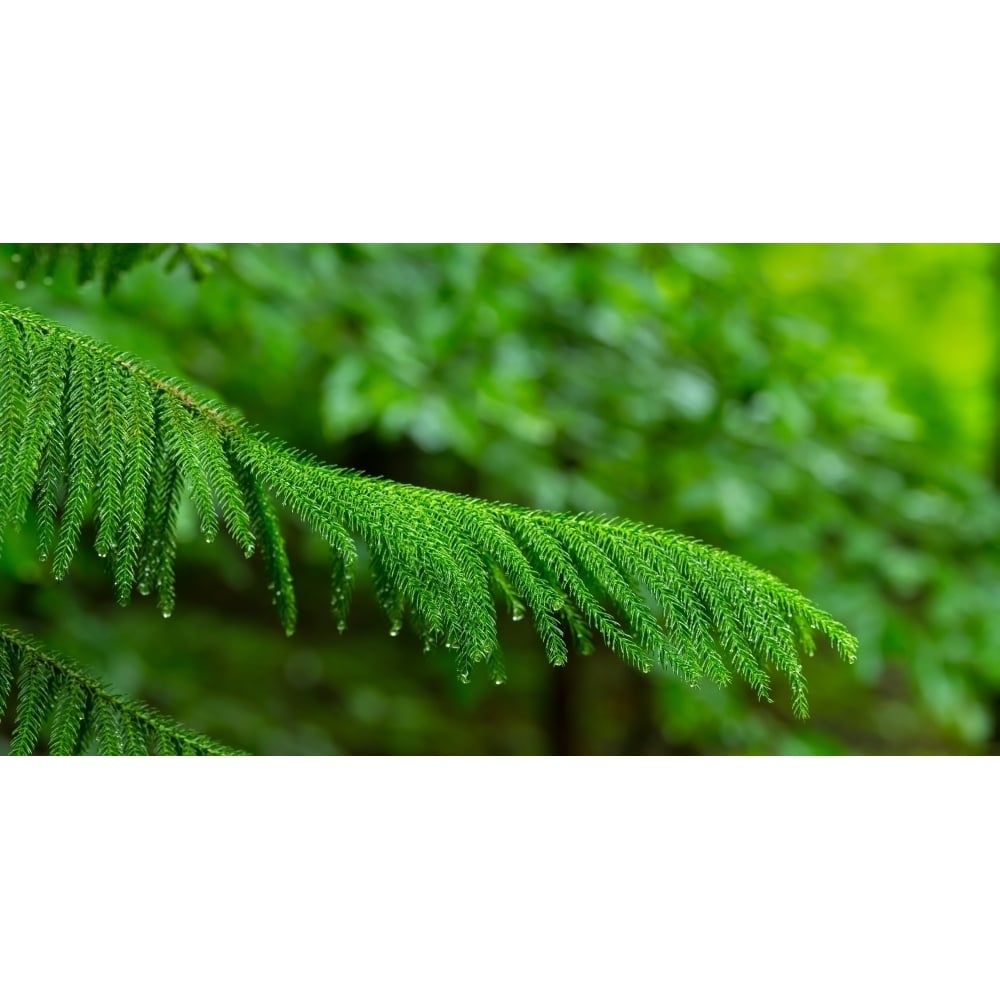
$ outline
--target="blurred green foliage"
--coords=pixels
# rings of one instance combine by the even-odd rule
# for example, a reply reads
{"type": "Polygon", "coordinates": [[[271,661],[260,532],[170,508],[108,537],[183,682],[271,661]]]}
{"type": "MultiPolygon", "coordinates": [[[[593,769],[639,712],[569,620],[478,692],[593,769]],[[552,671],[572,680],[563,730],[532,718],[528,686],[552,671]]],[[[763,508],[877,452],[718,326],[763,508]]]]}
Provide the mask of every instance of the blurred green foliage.
{"type": "Polygon", "coordinates": [[[262,753],[561,752],[858,753],[987,752],[1000,740],[1000,567],[994,543],[1000,524],[995,478],[1000,253],[993,246],[657,245],[199,245],[212,270],[200,281],[151,259],[122,274],[106,296],[97,281],[79,288],[71,262],[22,277],[11,246],[0,247],[0,294],[201,384],[265,429],[332,462],[410,482],[537,506],[605,511],[692,534],[754,561],[804,592],[860,636],[861,655],[850,667],[823,649],[808,665],[813,719],[795,723],[786,700],[761,705],[744,686],[692,691],[671,675],[638,675],[603,651],[552,670],[524,623],[505,624],[509,683],[459,685],[448,660],[389,630],[364,589],[343,637],[329,618],[326,556],[305,532],[292,531],[292,553],[301,606],[299,633],[287,641],[262,596],[258,569],[225,544],[201,545],[189,511],[180,555],[177,612],[165,623],[148,600],[117,609],[101,561],[84,552],[66,584],[56,586],[36,559],[30,530],[12,540],[0,559],[0,601],[8,620],[100,672],[105,680],[227,743],[262,753]]]}

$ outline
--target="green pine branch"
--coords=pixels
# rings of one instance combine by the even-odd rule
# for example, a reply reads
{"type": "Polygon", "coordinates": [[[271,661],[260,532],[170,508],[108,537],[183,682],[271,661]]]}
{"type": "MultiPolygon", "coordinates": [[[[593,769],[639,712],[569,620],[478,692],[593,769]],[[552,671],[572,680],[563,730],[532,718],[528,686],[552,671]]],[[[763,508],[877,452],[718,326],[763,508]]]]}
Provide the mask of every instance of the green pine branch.
{"type": "Polygon", "coordinates": [[[22,524],[32,503],[38,512],[40,557],[50,558],[57,579],[67,574],[88,518],[96,522],[95,550],[108,560],[118,601],[127,604],[133,592],[154,593],[165,618],[175,606],[176,513],[183,492],[189,496],[208,540],[224,527],[248,557],[259,549],[280,621],[289,635],[295,626],[295,591],[274,501],[296,514],[329,545],[333,570],[332,607],[339,630],[345,626],[359,539],[369,550],[376,593],[395,635],[406,621],[427,643],[453,649],[462,678],[483,667],[499,682],[504,678],[497,633],[497,605],[518,619],[529,611],[550,663],[565,664],[570,643],[587,652],[597,636],[618,656],[643,672],[662,665],[694,684],[705,676],[722,685],[740,674],[762,698],[770,698],[772,672],[785,676],[796,716],[807,715],[806,685],[798,652],[814,650],[813,631],[825,635],[846,659],[853,659],[857,642],[844,626],[772,576],[734,556],[678,534],[621,519],[533,510],[388,481],[322,463],[249,426],[239,414],[199,395],[180,382],[25,309],[0,304],[0,543],[6,527],[22,524]]]}
{"type": "Polygon", "coordinates": [[[15,628],[0,625],[0,719],[4,714],[10,695],[16,691],[13,732],[9,751],[10,755],[29,755],[44,743],[52,755],[82,754],[93,748],[101,755],[233,755],[239,753],[185,727],[149,707],[125,697],[110,693],[73,662],[45,651],[15,628]]]}
{"type": "Polygon", "coordinates": [[[221,250],[193,244],[52,244],[29,243],[9,245],[9,251],[17,279],[26,281],[40,275],[45,279],[51,279],[61,265],[73,268],[76,284],[83,285],[94,279],[100,280],[104,293],[110,292],[124,274],[139,264],[165,257],[165,267],[169,271],[180,265],[185,266],[195,280],[200,280],[211,273],[213,263],[221,257],[221,250]]]}

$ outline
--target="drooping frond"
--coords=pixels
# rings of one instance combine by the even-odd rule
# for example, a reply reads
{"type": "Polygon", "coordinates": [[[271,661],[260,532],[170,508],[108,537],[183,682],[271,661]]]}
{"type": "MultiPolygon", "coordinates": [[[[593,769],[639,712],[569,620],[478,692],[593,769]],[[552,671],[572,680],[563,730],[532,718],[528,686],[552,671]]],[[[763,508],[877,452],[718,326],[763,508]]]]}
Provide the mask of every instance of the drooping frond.
{"type": "Polygon", "coordinates": [[[825,634],[845,657],[853,658],[856,641],[844,627],[769,574],[733,556],[677,534],[621,519],[540,511],[391,482],[320,463],[251,428],[239,415],[194,394],[183,384],[25,310],[0,305],[0,526],[22,522],[32,496],[39,513],[40,543],[46,553],[54,544],[56,576],[66,574],[88,516],[97,523],[95,549],[109,560],[117,598],[124,603],[134,590],[156,593],[165,616],[174,603],[175,518],[182,488],[188,491],[208,540],[224,526],[247,556],[260,550],[281,623],[290,635],[296,619],[291,573],[272,497],[293,512],[329,544],[333,568],[333,612],[340,629],[345,625],[359,538],[369,551],[375,589],[395,635],[406,620],[426,641],[454,649],[463,678],[479,663],[501,680],[496,606],[500,603],[517,619],[530,612],[550,663],[566,663],[569,643],[586,652],[597,636],[621,658],[644,672],[663,665],[693,684],[705,676],[723,685],[739,673],[763,699],[770,696],[770,671],[786,675],[796,715],[806,715],[806,690],[798,649],[813,652],[812,631],[825,634]]]}
{"type": "Polygon", "coordinates": [[[238,753],[135,701],[110,693],[72,662],[45,651],[17,630],[0,624],[0,718],[4,715],[9,699],[14,694],[14,724],[9,753],[13,755],[27,755],[44,745],[52,755],[82,754],[93,748],[101,755],[233,755],[238,753]]]}
{"type": "Polygon", "coordinates": [[[163,257],[168,271],[182,264],[186,266],[195,280],[199,280],[211,272],[213,261],[220,257],[219,249],[190,244],[51,244],[28,243],[10,245],[8,251],[18,279],[25,281],[39,275],[50,279],[64,261],[74,269],[75,283],[82,285],[95,278],[99,279],[105,292],[109,292],[123,275],[138,264],[163,257]]]}

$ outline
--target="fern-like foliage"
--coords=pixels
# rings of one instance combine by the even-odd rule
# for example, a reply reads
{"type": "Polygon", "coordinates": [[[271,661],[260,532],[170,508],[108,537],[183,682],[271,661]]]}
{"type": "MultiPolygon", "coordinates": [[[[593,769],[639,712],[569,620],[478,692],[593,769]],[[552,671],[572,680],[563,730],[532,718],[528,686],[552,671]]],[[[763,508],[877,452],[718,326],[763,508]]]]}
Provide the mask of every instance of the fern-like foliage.
{"type": "Polygon", "coordinates": [[[213,262],[219,258],[221,251],[192,244],[51,244],[29,243],[10,245],[10,256],[18,279],[26,281],[38,275],[50,279],[64,261],[75,269],[75,283],[82,285],[96,278],[100,280],[105,293],[109,292],[123,275],[138,264],[164,257],[167,270],[172,270],[179,265],[186,266],[195,280],[200,280],[211,272],[213,262]]]}
{"type": "Polygon", "coordinates": [[[164,617],[174,609],[175,522],[182,492],[189,494],[208,540],[224,527],[248,557],[259,549],[280,620],[289,635],[295,627],[295,592],[274,501],[294,512],[327,542],[331,554],[334,620],[344,629],[360,539],[368,549],[375,588],[394,636],[407,621],[427,642],[453,649],[463,679],[478,665],[503,681],[497,626],[498,603],[516,620],[530,612],[550,663],[565,664],[570,644],[588,652],[597,638],[642,672],[664,665],[695,685],[704,676],[724,685],[740,674],[762,698],[770,698],[771,670],[786,676],[796,715],[807,714],[806,686],[798,651],[813,652],[813,631],[826,635],[846,658],[854,658],[855,640],[845,627],[770,575],[733,556],[677,534],[621,519],[540,511],[391,482],[320,463],[249,426],[237,413],[199,396],[181,383],[24,309],[0,304],[0,531],[23,522],[32,501],[37,509],[42,559],[51,558],[56,578],[67,574],[87,519],[96,522],[95,549],[109,561],[117,599],[125,604],[134,592],[155,593],[164,617]]]}
{"type": "Polygon", "coordinates": [[[16,690],[13,734],[9,751],[11,755],[29,755],[44,743],[52,755],[84,754],[92,748],[102,755],[233,755],[237,752],[188,729],[148,707],[127,698],[110,693],[73,663],[43,650],[31,640],[15,629],[0,625],[0,718],[4,715],[9,698],[16,690]]]}

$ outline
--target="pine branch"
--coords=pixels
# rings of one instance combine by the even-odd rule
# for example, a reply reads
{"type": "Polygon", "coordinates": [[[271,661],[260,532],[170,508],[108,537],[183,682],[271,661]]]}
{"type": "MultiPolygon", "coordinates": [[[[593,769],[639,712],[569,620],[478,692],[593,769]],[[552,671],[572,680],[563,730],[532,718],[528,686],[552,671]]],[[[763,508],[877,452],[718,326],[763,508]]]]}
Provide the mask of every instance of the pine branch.
{"type": "Polygon", "coordinates": [[[165,257],[165,267],[169,272],[179,265],[186,266],[194,280],[200,280],[211,273],[213,263],[221,257],[221,250],[190,244],[47,244],[30,243],[9,245],[9,252],[18,280],[26,281],[39,274],[49,281],[61,265],[65,264],[75,269],[75,282],[82,286],[95,278],[100,279],[104,293],[110,292],[124,274],[139,264],[165,257]]]}
{"type": "Polygon", "coordinates": [[[29,755],[45,742],[51,755],[84,754],[94,745],[100,755],[184,754],[189,755],[233,755],[239,753],[187,728],[146,706],[125,697],[110,693],[74,663],[45,651],[16,629],[0,624],[0,719],[4,715],[9,697],[16,690],[13,733],[9,751],[11,755],[29,755]]]}
{"type": "Polygon", "coordinates": [[[621,519],[532,510],[383,480],[321,463],[247,425],[240,416],[141,364],[24,309],[0,304],[0,526],[23,522],[29,499],[34,498],[45,553],[55,537],[54,573],[60,578],[68,570],[87,516],[97,520],[96,550],[110,561],[117,599],[155,591],[165,617],[174,606],[175,516],[183,483],[210,541],[222,524],[247,556],[260,550],[281,623],[290,635],[296,622],[292,579],[272,496],[328,543],[333,567],[333,612],[340,630],[345,625],[358,538],[370,551],[376,592],[395,636],[406,618],[425,642],[454,649],[463,679],[479,664],[501,679],[496,605],[505,604],[517,620],[530,611],[550,663],[565,663],[568,638],[587,651],[595,634],[620,657],[641,671],[667,666],[693,685],[705,676],[723,685],[739,673],[762,698],[770,698],[770,669],[787,676],[795,715],[807,714],[806,691],[798,650],[812,654],[814,630],[828,637],[844,657],[854,659],[857,641],[843,626],[769,574],[737,558],[684,536],[621,519]]]}

